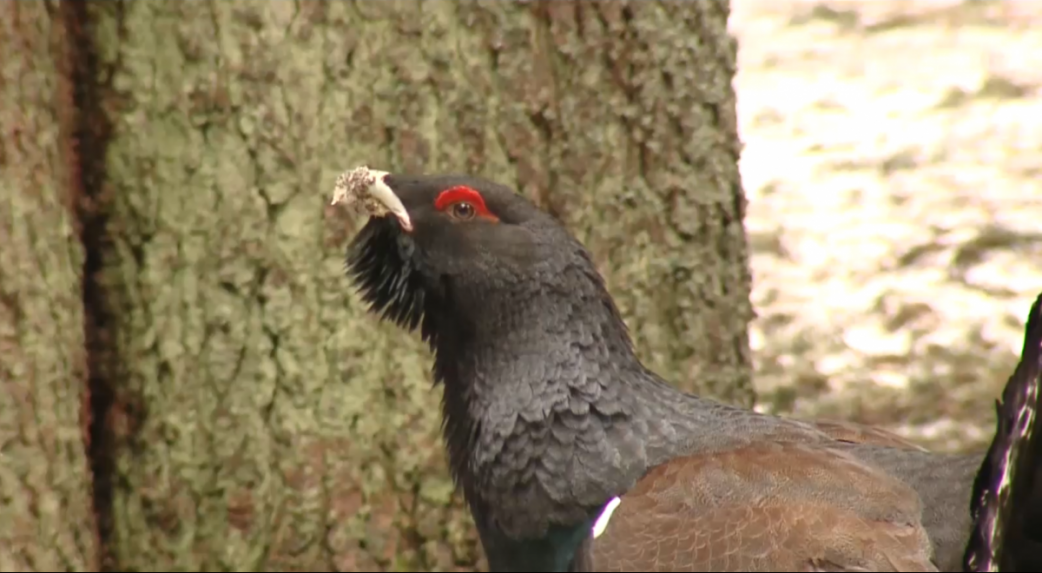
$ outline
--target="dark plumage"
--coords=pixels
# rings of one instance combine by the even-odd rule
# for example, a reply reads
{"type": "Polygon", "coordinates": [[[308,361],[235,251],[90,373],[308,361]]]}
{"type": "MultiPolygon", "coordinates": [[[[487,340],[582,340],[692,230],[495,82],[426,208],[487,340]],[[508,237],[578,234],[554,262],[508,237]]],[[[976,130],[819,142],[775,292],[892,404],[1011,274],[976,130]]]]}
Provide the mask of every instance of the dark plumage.
{"type": "Polygon", "coordinates": [[[1038,430],[1039,395],[1042,382],[1042,296],[1038,296],[1031,309],[1027,321],[1021,359],[1005,388],[1002,401],[996,404],[996,433],[974,483],[971,512],[974,517],[974,525],[964,558],[965,569],[969,571],[1042,571],[1042,445],[1042,431],[1038,430]],[[1033,501],[1024,504],[1025,498],[1033,501]]]}
{"type": "MultiPolygon", "coordinates": [[[[971,529],[970,496],[983,456],[933,454],[883,430],[837,422],[807,422],[764,415],[679,392],[641,364],[617,309],[585,248],[556,221],[507,187],[469,176],[387,176],[384,180],[406,209],[413,230],[404,232],[399,218],[372,217],[350,245],[349,272],[374,311],[408,329],[419,327],[434,353],[433,377],[444,386],[443,421],[452,474],[466,496],[492,571],[785,570],[959,570],[971,529]],[[603,535],[594,540],[590,528],[615,496],[623,496],[603,535]]],[[[1041,492],[1020,481],[1011,494],[1025,507],[1042,508],[1041,492]]],[[[1008,535],[1007,559],[1019,561],[1023,537],[1008,535]]],[[[1021,456],[1017,479],[1038,470],[1039,462],[1021,456]]]]}

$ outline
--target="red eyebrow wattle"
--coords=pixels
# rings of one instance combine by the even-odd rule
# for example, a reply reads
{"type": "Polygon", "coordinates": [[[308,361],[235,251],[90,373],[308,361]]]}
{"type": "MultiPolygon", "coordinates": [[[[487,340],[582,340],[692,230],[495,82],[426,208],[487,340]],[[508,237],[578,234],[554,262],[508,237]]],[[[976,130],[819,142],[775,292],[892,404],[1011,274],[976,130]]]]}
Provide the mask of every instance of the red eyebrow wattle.
{"type": "Polygon", "coordinates": [[[435,208],[440,211],[457,202],[466,201],[473,205],[478,215],[489,218],[495,218],[488,210],[483,198],[479,192],[467,186],[456,186],[440,192],[435,201],[435,208]]]}

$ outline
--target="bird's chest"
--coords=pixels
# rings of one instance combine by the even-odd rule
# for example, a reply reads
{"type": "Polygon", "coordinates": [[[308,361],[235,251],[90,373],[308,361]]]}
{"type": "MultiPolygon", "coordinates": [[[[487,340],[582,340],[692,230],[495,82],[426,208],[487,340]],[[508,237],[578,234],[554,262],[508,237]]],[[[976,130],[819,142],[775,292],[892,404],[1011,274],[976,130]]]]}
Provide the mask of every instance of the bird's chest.
{"type": "Polygon", "coordinates": [[[574,540],[571,534],[577,527],[588,534],[593,522],[609,499],[628,488],[633,478],[620,479],[615,469],[606,462],[608,456],[596,447],[584,447],[583,440],[576,435],[558,436],[553,427],[537,426],[530,431],[489,438],[492,447],[475,449],[471,454],[470,479],[464,480],[472,485],[468,494],[476,520],[512,539],[542,539],[570,547],[574,540]]]}
{"type": "Polygon", "coordinates": [[[470,415],[477,422],[473,445],[469,453],[470,466],[485,488],[512,494],[528,489],[532,484],[541,483],[544,488],[551,486],[549,476],[553,474],[562,475],[569,470],[569,460],[574,454],[579,433],[587,423],[583,418],[588,412],[588,406],[580,412],[583,416],[572,414],[570,408],[571,397],[567,388],[544,379],[541,372],[533,372],[527,367],[525,376],[515,375],[498,376],[487,384],[488,390],[480,393],[472,403],[470,415]]]}
{"type": "Polygon", "coordinates": [[[494,423],[483,427],[477,437],[478,446],[470,452],[469,468],[472,473],[473,481],[480,489],[480,494],[491,503],[500,504],[510,501],[529,504],[534,508],[544,507],[554,498],[561,498],[560,489],[570,470],[567,457],[574,451],[573,445],[555,438],[550,428],[543,424],[528,422],[518,415],[498,418],[494,423]]]}
{"type": "Polygon", "coordinates": [[[470,432],[467,446],[457,451],[467,459],[461,468],[469,497],[478,507],[478,511],[509,535],[536,537],[544,535],[552,523],[571,526],[587,522],[609,499],[630,487],[641,472],[642,452],[634,452],[629,435],[618,431],[593,405],[596,392],[587,387],[597,383],[568,355],[551,353],[542,360],[519,359],[490,368],[491,360],[481,360],[481,353],[471,354],[474,364],[467,371],[469,378],[467,402],[470,432]]]}

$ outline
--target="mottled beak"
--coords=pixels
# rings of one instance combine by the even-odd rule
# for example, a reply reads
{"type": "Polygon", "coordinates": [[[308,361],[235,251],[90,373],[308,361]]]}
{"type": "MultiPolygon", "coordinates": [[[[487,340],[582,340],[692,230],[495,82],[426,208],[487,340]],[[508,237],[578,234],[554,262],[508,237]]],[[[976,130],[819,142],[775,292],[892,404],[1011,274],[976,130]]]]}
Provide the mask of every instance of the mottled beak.
{"type": "Polygon", "coordinates": [[[337,178],[331,204],[335,205],[342,202],[349,206],[360,204],[369,215],[376,217],[383,217],[390,214],[396,217],[403,231],[409,234],[413,230],[411,219],[401,200],[385,182],[387,172],[372,170],[365,166],[361,166],[343,173],[337,178]]]}

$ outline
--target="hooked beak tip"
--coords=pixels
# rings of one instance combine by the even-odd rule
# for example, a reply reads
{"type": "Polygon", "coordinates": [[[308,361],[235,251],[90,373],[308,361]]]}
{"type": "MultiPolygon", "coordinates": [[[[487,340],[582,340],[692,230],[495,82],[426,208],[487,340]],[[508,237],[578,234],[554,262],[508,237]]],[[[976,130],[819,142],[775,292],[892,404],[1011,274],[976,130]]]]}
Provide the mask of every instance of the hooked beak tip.
{"type": "Polygon", "coordinates": [[[371,170],[365,165],[340,174],[336,182],[332,204],[336,204],[342,201],[348,204],[361,203],[365,210],[372,216],[385,216],[390,213],[395,216],[404,232],[409,233],[413,232],[413,226],[408,213],[400,199],[384,180],[389,173],[376,170],[371,170]]]}

